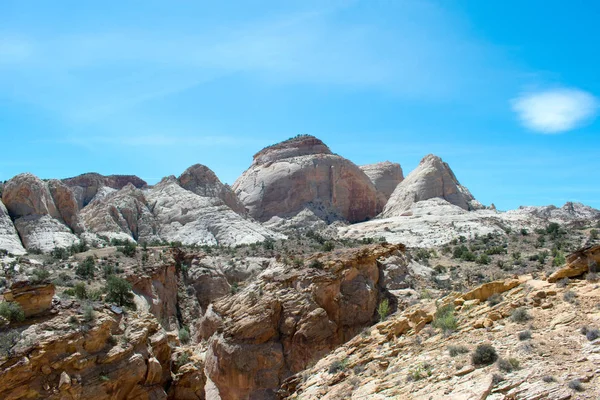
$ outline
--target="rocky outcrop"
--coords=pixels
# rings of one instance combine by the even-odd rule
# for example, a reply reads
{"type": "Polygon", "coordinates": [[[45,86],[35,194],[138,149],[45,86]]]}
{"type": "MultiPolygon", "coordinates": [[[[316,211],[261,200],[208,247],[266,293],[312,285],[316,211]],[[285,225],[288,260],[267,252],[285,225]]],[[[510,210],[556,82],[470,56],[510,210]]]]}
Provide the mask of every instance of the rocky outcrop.
{"type": "Polygon", "coordinates": [[[350,161],[332,153],[324,143],[312,136],[300,136],[263,149],[255,155],[252,165],[234,182],[233,189],[252,217],[263,222],[276,216],[290,218],[308,208],[328,223],[340,219],[352,222],[364,221],[373,217],[378,213],[378,200],[376,188],[363,171],[350,161]]]}
{"type": "Polygon", "coordinates": [[[121,189],[96,198],[81,210],[80,217],[87,230],[110,239],[114,238],[121,239],[132,239],[136,241],[150,243],[161,239],[158,234],[158,224],[155,217],[148,207],[146,198],[143,192],[132,184],[128,184],[121,189]]]}
{"type": "Polygon", "coordinates": [[[223,203],[221,198],[203,197],[181,187],[175,177],[164,178],[159,184],[146,191],[146,196],[150,209],[158,224],[158,235],[163,239],[169,241],[178,241],[184,244],[214,245],[218,244],[225,245],[245,244],[264,241],[268,238],[278,238],[283,237],[252,221],[245,219],[223,203]]]}
{"type": "Polygon", "coordinates": [[[580,284],[561,289],[527,275],[515,280],[484,285],[456,298],[456,294],[412,306],[387,318],[337,348],[313,365],[283,381],[278,398],[287,400],[388,399],[546,399],[554,400],[584,397],[595,398],[600,394],[600,379],[596,367],[600,345],[596,330],[587,339],[580,327],[597,326],[598,319],[588,310],[600,301],[600,292],[594,283],[584,281],[580,284]],[[452,314],[457,325],[456,332],[446,332],[429,324],[435,319],[436,307],[469,297],[473,299],[456,305],[452,314]],[[481,364],[471,361],[480,344],[491,345],[501,361],[481,364]],[[509,318],[517,307],[525,307],[533,323],[518,321],[509,318]],[[500,303],[491,305],[483,300],[490,292],[504,291],[500,303]],[[581,304],[576,306],[563,298],[566,291],[577,297],[581,304]],[[579,380],[578,392],[572,389],[572,380],[579,380]],[[557,336],[561,340],[547,340],[557,336]],[[513,287],[515,281],[521,283],[513,287]]]}
{"type": "Polygon", "coordinates": [[[387,161],[378,163],[360,166],[360,168],[369,178],[375,186],[380,197],[381,208],[383,208],[397,186],[404,178],[400,164],[387,161]]]}
{"type": "Polygon", "coordinates": [[[67,186],[56,180],[45,182],[30,173],[15,176],[7,182],[3,190],[2,199],[12,219],[26,249],[35,248],[44,251],[49,251],[58,246],[66,247],[76,242],[77,238],[72,232],[80,233],[82,229],[78,216],[78,210],[76,202],[72,193],[67,186]]]}
{"type": "Polygon", "coordinates": [[[600,261],[600,245],[595,245],[597,246],[588,247],[581,249],[569,255],[566,260],[566,265],[557,270],[548,277],[548,282],[555,282],[561,279],[566,278],[578,277],[589,271],[591,265],[593,265],[597,272],[600,261]]]}
{"type": "Polygon", "coordinates": [[[213,171],[201,164],[195,164],[187,169],[178,179],[179,185],[185,189],[190,191],[200,196],[216,199],[221,199],[224,204],[240,215],[245,215],[246,211],[244,206],[239,200],[235,194],[229,186],[222,184],[213,171]]]}
{"type": "Polygon", "coordinates": [[[522,206],[515,210],[512,210],[507,213],[518,214],[527,214],[550,221],[562,223],[568,223],[578,221],[587,221],[600,219],[600,211],[584,204],[575,202],[568,202],[559,208],[553,205],[545,206],[522,206]]]}
{"type": "Polygon", "coordinates": [[[10,253],[17,255],[23,254],[26,252],[20,240],[20,239],[6,208],[0,199],[0,249],[5,250],[10,253]]]}
{"type": "Polygon", "coordinates": [[[361,329],[374,321],[376,308],[381,296],[381,289],[379,285],[380,271],[377,260],[403,250],[402,245],[373,245],[355,249],[349,249],[336,254],[318,254],[307,259],[303,268],[281,266],[268,269],[261,274],[258,279],[238,293],[216,301],[208,316],[200,321],[199,334],[211,335],[206,359],[206,374],[216,386],[223,400],[255,398],[269,399],[274,398],[276,390],[283,378],[302,369],[356,334],[361,329]],[[213,333],[206,327],[211,327],[217,331],[213,333]]]}
{"type": "Polygon", "coordinates": [[[142,188],[147,186],[146,182],[136,176],[128,175],[115,175],[105,176],[95,173],[87,173],[71,178],[63,179],[62,182],[71,188],[78,203],[79,209],[81,209],[91,202],[98,194],[102,195],[107,190],[102,190],[107,188],[115,190],[119,190],[130,184],[137,188],[142,188]]]}
{"type": "Polygon", "coordinates": [[[9,302],[15,302],[19,304],[24,313],[25,317],[35,316],[36,315],[41,314],[49,310],[52,304],[52,300],[55,293],[55,288],[53,284],[49,283],[43,283],[35,284],[27,280],[19,280],[14,282],[13,282],[9,289],[3,293],[4,299],[9,302]]]}
{"type": "Polygon", "coordinates": [[[384,218],[404,215],[410,212],[413,205],[417,202],[434,198],[440,198],[465,210],[479,209],[483,207],[476,201],[467,188],[461,185],[456,178],[449,166],[438,157],[430,154],[423,158],[418,167],[409,174],[395,189],[380,216],[384,218]]]}
{"type": "MultiPolygon", "coordinates": [[[[15,400],[36,398],[105,400],[114,399],[166,399],[165,385],[170,378],[171,347],[167,335],[152,316],[133,318],[114,314],[97,308],[95,321],[75,330],[67,321],[67,315],[56,317],[46,322],[30,326],[21,333],[21,340],[12,350],[9,358],[0,359],[0,397],[15,400]]],[[[76,320],[82,317],[72,316],[76,320]]]]}

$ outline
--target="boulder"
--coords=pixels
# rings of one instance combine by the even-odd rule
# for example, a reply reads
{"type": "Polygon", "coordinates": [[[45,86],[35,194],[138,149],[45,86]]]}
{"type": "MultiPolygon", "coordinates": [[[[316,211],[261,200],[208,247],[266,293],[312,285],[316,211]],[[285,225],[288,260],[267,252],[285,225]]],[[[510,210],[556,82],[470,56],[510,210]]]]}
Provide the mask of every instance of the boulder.
{"type": "Polygon", "coordinates": [[[323,142],[313,136],[303,135],[266,148],[255,154],[252,165],[234,182],[233,189],[252,217],[263,222],[275,217],[291,218],[307,208],[325,221],[346,220],[350,222],[363,221],[374,217],[380,211],[377,191],[374,185],[360,168],[348,160],[332,153],[323,142]]]}
{"type": "Polygon", "coordinates": [[[9,302],[15,302],[19,304],[26,317],[34,316],[45,312],[50,309],[52,303],[52,299],[55,293],[55,288],[53,284],[47,283],[34,284],[26,280],[14,281],[9,289],[4,292],[4,299],[9,302]]]}

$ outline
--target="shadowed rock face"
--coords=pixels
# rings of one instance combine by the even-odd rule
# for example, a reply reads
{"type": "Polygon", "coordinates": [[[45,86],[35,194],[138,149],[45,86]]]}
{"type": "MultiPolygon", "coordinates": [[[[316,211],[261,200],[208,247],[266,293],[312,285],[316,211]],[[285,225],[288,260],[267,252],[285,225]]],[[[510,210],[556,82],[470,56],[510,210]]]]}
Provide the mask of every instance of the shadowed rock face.
{"type": "Polygon", "coordinates": [[[470,210],[482,208],[481,204],[476,201],[467,188],[461,185],[448,165],[438,157],[430,154],[422,159],[418,167],[407,176],[395,189],[388,201],[381,215],[384,218],[403,215],[411,209],[412,205],[420,201],[436,198],[441,198],[449,202],[466,210],[470,210]]]}
{"type": "Polygon", "coordinates": [[[366,174],[376,187],[380,200],[381,209],[383,208],[397,186],[404,178],[400,164],[387,161],[378,163],[360,166],[360,169],[366,174]]]}
{"type": "Polygon", "coordinates": [[[363,171],[350,161],[332,153],[323,142],[313,136],[302,136],[265,148],[255,155],[252,165],[234,182],[233,189],[252,217],[260,221],[266,221],[275,216],[287,218],[292,217],[308,208],[327,222],[341,219],[351,222],[363,221],[374,217],[379,211],[378,197],[376,188],[363,171]]]}
{"type": "Polygon", "coordinates": [[[7,210],[2,201],[0,201],[0,249],[4,249],[13,254],[18,254],[16,255],[24,254],[25,250],[21,242],[17,232],[11,220],[7,210]]]}
{"type": "Polygon", "coordinates": [[[95,173],[87,173],[71,178],[63,179],[62,182],[68,186],[71,187],[76,198],[80,209],[84,207],[92,201],[101,188],[105,187],[117,190],[121,189],[130,183],[137,188],[147,187],[147,183],[139,177],[131,175],[115,175],[105,176],[95,173]]]}

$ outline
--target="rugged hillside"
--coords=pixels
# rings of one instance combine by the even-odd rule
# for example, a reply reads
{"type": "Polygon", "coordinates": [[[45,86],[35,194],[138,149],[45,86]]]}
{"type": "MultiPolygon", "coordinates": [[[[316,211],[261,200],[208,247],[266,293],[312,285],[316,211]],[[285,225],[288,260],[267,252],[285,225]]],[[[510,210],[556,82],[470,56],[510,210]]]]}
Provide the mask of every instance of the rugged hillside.
{"type": "Polygon", "coordinates": [[[306,210],[327,222],[342,220],[353,222],[363,221],[375,217],[380,210],[376,188],[363,171],[349,160],[334,154],[330,150],[323,142],[312,136],[302,135],[263,149],[255,155],[252,165],[234,182],[233,189],[252,217],[262,222],[267,221],[273,217],[291,218],[306,210]]]}
{"type": "Polygon", "coordinates": [[[438,157],[431,154],[423,158],[418,167],[414,170],[397,186],[391,195],[380,217],[390,217],[403,215],[411,210],[412,205],[420,201],[436,198],[440,198],[465,210],[482,209],[481,203],[477,202],[468,190],[459,183],[449,166],[438,157]]]}
{"type": "Polygon", "coordinates": [[[540,399],[597,398],[600,394],[600,314],[598,307],[600,292],[596,283],[583,281],[557,285],[525,276],[518,280],[491,282],[463,295],[453,294],[438,301],[416,306],[389,317],[337,349],[314,366],[288,379],[282,387],[281,399],[434,399],[441,398],[464,399],[540,399]]]}

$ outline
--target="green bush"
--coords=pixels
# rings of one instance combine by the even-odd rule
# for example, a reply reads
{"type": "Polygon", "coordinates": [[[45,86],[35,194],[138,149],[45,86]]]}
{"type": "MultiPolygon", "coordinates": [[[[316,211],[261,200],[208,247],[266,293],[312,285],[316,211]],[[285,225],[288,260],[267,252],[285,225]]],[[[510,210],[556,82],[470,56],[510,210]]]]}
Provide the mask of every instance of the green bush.
{"type": "Polygon", "coordinates": [[[33,271],[31,279],[31,282],[35,284],[42,283],[46,281],[49,277],[50,276],[50,272],[44,269],[43,269],[38,268],[33,271]]]}
{"type": "Polygon", "coordinates": [[[433,367],[430,363],[423,363],[416,366],[409,368],[408,375],[408,381],[417,381],[423,379],[432,375],[432,371],[433,367]]]}
{"type": "Polygon", "coordinates": [[[122,246],[117,248],[117,250],[124,254],[124,255],[129,257],[133,257],[136,255],[137,251],[137,245],[132,242],[128,241],[122,246]]]}
{"type": "Polygon", "coordinates": [[[11,322],[20,322],[24,320],[25,316],[23,311],[21,307],[18,303],[10,302],[0,302],[0,315],[11,322]]]}
{"type": "Polygon", "coordinates": [[[329,241],[328,241],[324,243],[322,247],[323,251],[327,252],[331,251],[335,248],[335,244],[333,242],[329,241]]]}
{"type": "Polygon", "coordinates": [[[5,357],[11,355],[11,351],[13,347],[17,344],[20,339],[20,333],[16,330],[10,330],[5,332],[0,332],[0,356],[5,357]]]}
{"type": "Polygon", "coordinates": [[[92,256],[88,256],[85,260],[79,263],[75,271],[77,275],[85,279],[92,279],[95,274],[95,260],[92,256]]]}
{"type": "Polygon", "coordinates": [[[182,327],[179,331],[179,338],[181,342],[181,343],[185,344],[189,343],[190,339],[190,333],[187,327],[182,327]]]}
{"type": "Polygon", "coordinates": [[[486,344],[482,344],[477,346],[471,357],[472,364],[476,366],[484,365],[488,365],[492,364],[497,361],[498,357],[495,349],[492,345],[486,344]]]}
{"type": "Polygon", "coordinates": [[[95,318],[95,312],[92,306],[88,304],[83,306],[83,318],[85,322],[90,322],[94,320],[95,318]]]}
{"type": "Polygon", "coordinates": [[[111,276],[107,279],[106,292],[106,301],[115,303],[120,306],[127,306],[132,307],[134,306],[133,299],[134,295],[131,291],[132,287],[130,283],[126,280],[122,278],[115,276],[111,276]]]}
{"type": "Polygon", "coordinates": [[[516,358],[512,358],[506,359],[500,358],[497,363],[500,370],[507,372],[511,372],[519,368],[520,363],[516,358]]]}
{"type": "Polygon", "coordinates": [[[388,299],[383,299],[379,304],[378,308],[378,312],[380,320],[381,321],[385,320],[389,314],[390,312],[389,302],[388,299]]]}
{"type": "Polygon", "coordinates": [[[577,379],[576,379],[569,382],[568,385],[569,388],[578,392],[581,392],[585,390],[585,389],[581,381],[577,379]]]}
{"type": "Polygon", "coordinates": [[[88,298],[87,293],[86,286],[84,282],[77,282],[73,287],[73,295],[77,298],[81,300],[87,299],[88,298]]]}
{"type": "Polygon", "coordinates": [[[444,334],[450,333],[456,330],[458,324],[456,318],[454,314],[454,308],[453,304],[449,304],[445,306],[437,309],[432,324],[434,327],[440,329],[444,334]]]}
{"type": "Polygon", "coordinates": [[[346,370],[348,363],[349,362],[347,358],[345,358],[341,360],[337,360],[333,361],[329,368],[329,373],[332,374],[342,371],[346,370]]]}
{"type": "Polygon", "coordinates": [[[503,301],[503,299],[502,295],[498,293],[494,293],[494,294],[490,296],[487,300],[488,305],[491,307],[492,307],[499,304],[503,301]]]}

